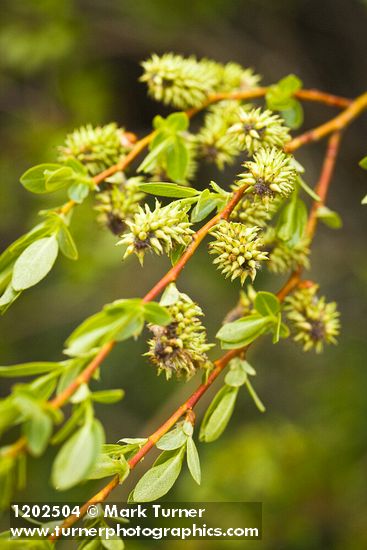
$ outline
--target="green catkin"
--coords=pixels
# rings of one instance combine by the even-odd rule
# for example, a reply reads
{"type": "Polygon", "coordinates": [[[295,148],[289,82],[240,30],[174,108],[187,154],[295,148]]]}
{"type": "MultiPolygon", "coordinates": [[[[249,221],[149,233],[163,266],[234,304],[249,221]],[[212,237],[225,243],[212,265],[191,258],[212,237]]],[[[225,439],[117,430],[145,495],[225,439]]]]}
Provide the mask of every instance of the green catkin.
{"type": "Polygon", "coordinates": [[[124,129],[120,128],[114,122],[103,126],[94,127],[91,125],[82,126],[71,133],[67,135],[64,145],[59,147],[58,161],[65,162],[70,159],[74,159],[82,163],[87,169],[90,175],[94,175],[119,162],[124,156],[128,150],[124,138],[123,140],[124,129]]]}
{"type": "Polygon", "coordinates": [[[204,124],[197,135],[198,154],[209,162],[214,162],[221,171],[225,166],[233,163],[240,153],[241,149],[236,138],[233,134],[227,132],[232,120],[228,117],[223,117],[221,113],[218,114],[214,111],[207,114],[204,121],[204,124]]]}
{"type": "Polygon", "coordinates": [[[169,254],[178,245],[186,245],[190,242],[192,233],[191,226],[187,216],[188,207],[184,207],[178,201],[163,207],[156,199],[155,207],[152,211],[146,203],[143,207],[139,206],[134,218],[125,222],[129,228],[129,232],[123,235],[121,239],[117,244],[127,245],[124,257],[125,258],[134,252],[137,256],[142,265],[146,251],[150,251],[159,255],[163,253],[169,254]]]}
{"type": "Polygon", "coordinates": [[[225,65],[206,59],[197,60],[193,55],[187,58],[171,53],[167,53],[161,56],[154,54],[147,60],[142,63],[144,72],[140,79],[147,84],[149,94],[156,100],[180,109],[187,109],[193,107],[200,107],[210,94],[217,92],[225,92],[250,89],[256,86],[261,78],[250,69],[246,69],[235,63],[229,63],[225,65]]]}
{"type": "Polygon", "coordinates": [[[308,238],[301,238],[298,242],[291,246],[277,237],[276,234],[275,228],[269,226],[268,229],[264,232],[262,237],[265,249],[269,254],[269,260],[266,265],[270,272],[277,274],[283,274],[295,269],[299,266],[308,270],[310,266],[309,259],[310,251],[309,246],[310,242],[308,238]]]}
{"type": "MultiPolygon", "coordinates": [[[[246,193],[232,212],[230,219],[248,226],[257,226],[263,229],[273,217],[279,209],[283,201],[282,197],[276,197],[267,205],[263,202],[259,196],[253,193],[246,193]]],[[[238,184],[232,187],[234,191],[238,189],[238,184]]]]}
{"type": "Polygon", "coordinates": [[[144,179],[140,177],[134,177],[126,179],[123,173],[121,172],[114,175],[113,182],[104,184],[104,189],[95,195],[96,202],[95,209],[98,213],[97,220],[101,225],[106,227],[114,234],[119,235],[125,230],[127,221],[131,221],[138,209],[140,202],[145,198],[145,193],[141,192],[138,186],[144,179]]]}
{"type": "Polygon", "coordinates": [[[260,108],[249,110],[240,109],[238,113],[238,121],[230,127],[229,132],[236,136],[238,143],[242,150],[246,150],[249,155],[253,155],[260,147],[276,147],[281,148],[290,140],[289,129],[280,117],[269,110],[263,110],[260,108]]]}
{"type": "Polygon", "coordinates": [[[324,344],[337,344],[336,338],[340,331],[340,326],[339,315],[336,302],[331,302],[327,303],[325,297],[318,297],[317,294],[319,287],[316,283],[311,286],[297,290],[293,294],[286,298],[285,305],[285,309],[287,313],[287,318],[290,323],[292,335],[294,340],[302,345],[304,351],[308,351],[313,349],[318,353],[322,353],[324,344]]]}
{"type": "Polygon", "coordinates": [[[190,107],[197,107],[201,105],[209,94],[214,92],[216,86],[219,78],[216,64],[207,60],[198,61],[195,57],[184,58],[179,55],[168,53],[161,56],[154,54],[147,60],[142,63],[144,72],[140,80],[147,83],[149,93],[154,99],[181,109],[186,109],[190,107]]]}
{"type": "Polygon", "coordinates": [[[223,220],[209,232],[216,238],[209,245],[209,252],[218,256],[213,262],[222,273],[227,277],[231,277],[232,281],[238,277],[243,285],[248,275],[253,281],[260,266],[260,261],[267,260],[268,256],[262,249],[263,247],[261,239],[257,237],[260,230],[258,227],[247,227],[242,224],[223,220]]]}
{"type": "Polygon", "coordinates": [[[210,364],[206,352],[213,346],[207,343],[206,331],[200,319],[203,315],[202,309],[185,294],[178,293],[176,301],[168,306],[167,309],[172,319],[171,323],[164,327],[156,325],[148,325],[153,336],[148,342],[149,350],[146,354],[158,369],[158,374],[164,372],[167,379],[173,377],[190,379],[199,368],[208,368],[210,364]]]}
{"type": "Polygon", "coordinates": [[[266,205],[277,196],[284,197],[288,197],[293,190],[297,174],[292,161],[292,156],[284,153],[275,147],[271,148],[261,148],[255,153],[252,161],[248,161],[243,164],[246,171],[239,175],[237,183],[238,187],[245,185],[248,187],[247,191],[257,195],[266,205]]]}

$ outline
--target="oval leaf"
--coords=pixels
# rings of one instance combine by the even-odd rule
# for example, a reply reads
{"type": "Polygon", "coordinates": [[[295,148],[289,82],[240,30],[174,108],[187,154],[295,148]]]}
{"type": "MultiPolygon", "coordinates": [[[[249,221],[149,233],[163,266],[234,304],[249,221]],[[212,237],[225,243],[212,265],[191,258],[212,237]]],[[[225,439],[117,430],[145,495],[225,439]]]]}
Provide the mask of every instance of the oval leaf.
{"type": "Polygon", "coordinates": [[[29,362],[31,363],[26,363],[9,366],[0,366],[0,377],[10,378],[20,376],[19,377],[36,375],[46,373],[57,370],[62,369],[64,363],[54,362],[29,362]]]}
{"type": "Polygon", "coordinates": [[[65,490],[70,488],[77,484],[88,476],[94,465],[101,450],[104,440],[104,433],[103,428],[98,420],[94,419],[87,423],[74,434],[63,446],[57,455],[52,467],[52,482],[55,487],[60,490],[65,490]]]}
{"type": "Polygon", "coordinates": [[[35,166],[29,169],[21,176],[20,181],[25,188],[29,191],[40,194],[50,192],[46,187],[46,176],[47,172],[53,172],[61,168],[61,165],[48,163],[35,166]]]}
{"type": "Polygon", "coordinates": [[[175,451],[164,451],[160,456],[153,467],[145,473],[143,477],[139,481],[129,498],[129,502],[148,502],[153,501],[165,495],[172,487],[179,476],[182,466],[185,451],[185,447],[182,447],[175,451]]]}
{"type": "Polygon", "coordinates": [[[192,437],[187,438],[187,464],[190,472],[192,476],[196,483],[200,485],[201,481],[201,472],[200,461],[197,449],[192,437]]]}
{"type": "Polygon", "coordinates": [[[225,343],[226,347],[237,348],[246,346],[269,329],[273,322],[273,318],[269,316],[268,318],[258,314],[253,314],[233,322],[225,324],[217,333],[216,337],[225,343]]]}
{"type": "Polygon", "coordinates": [[[205,414],[200,431],[199,440],[206,442],[211,442],[217,439],[224,431],[232,415],[234,408],[238,392],[238,387],[230,387],[225,385],[219,390],[205,414]]]}
{"type": "Polygon", "coordinates": [[[146,193],[161,196],[175,198],[186,198],[196,196],[200,192],[193,188],[183,186],[178,184],[173,183],[157,182],[152,183],[143,183],[138,186],[140,190],[146,193]]]}
{"type": "Polygon", "coordinates": [[[264,291],[259,291],[256,295],[254,302],[254,305],[257,311],[263,316],[275,316],[279,313],[280,309],[280,304],[279,300],[276,295],[272,293],[264,291]]]}
{"type": "Polygon", "coordinates": [[[183,431],[181,426],[169,432],[162,436],[156,444],[156,447],[161,450],[174,450],[179,448],[185,444],[187,437],[183,431]]]}
{"type": "Polygon", "coordinates": [[[159,304],[155,302],[151,302],[144,305],[144,315],[146,320],[150,323],[159,325],[164,326],[168,324],[173,320],[166,308],[159,304]]]}
{"type": "Polygon", "coordinates": [[[55,236],[51,236],[36,241],[26,248],[15,262],[14,267],[12,281],[12,285],[15,291],[23,290],[33,286],[39,282],[46,276],[53,266],[58,254],[58,244],[55,236]]]}

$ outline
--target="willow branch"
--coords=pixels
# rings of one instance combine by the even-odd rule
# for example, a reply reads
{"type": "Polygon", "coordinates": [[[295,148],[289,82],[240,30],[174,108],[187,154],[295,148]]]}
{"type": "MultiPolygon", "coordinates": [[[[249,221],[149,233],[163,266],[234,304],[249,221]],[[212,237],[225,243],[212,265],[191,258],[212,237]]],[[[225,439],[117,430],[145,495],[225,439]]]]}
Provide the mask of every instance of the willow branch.
{"type": "MultiPolygon", "coordinates": [[[[119,171],[125,170],[140,154],[150,143],[155,135],[155,130],[136,142],[134,146],[131,150],[121,161],[105,170],[93,177],[94,184],[97,186],[107,178],[119,171]]],[[[204,103],[200,107],[189,109],[185,112],[190,118],[210,105],[217,102],[230,99],[245,100],[260,98],[265,96],[269,88],[267,87],[259,87],[254,89],[235,92],[219,93],[210,95],[204,103]]],[[[346,108],[352,105],[354,101],[350,99],[330,94],[314,89],[303,89],[295,92],[295,97],[302,100],[321,103],[327,105],[342,108],[346,108]]],[[[60,209],[60,213],[67,214],[73,207],[77,205],[76,201],[70,200],[60,209]]]]}
{"type": "MultiPolygon", "coordinates": [[[[244,100],[257,99],[265,96],[269,89],[269,87],[258,87],[253,89],[240,91],[217,93],[209,95],[206,101],[198,108],[193,108],[187,111],[188,116],[192,116],[212,104],[224,100],[244,100]]],[[[350,99],[330,94],[314,89],[304,89],[296,91],[294,95],[300,100],[320,103],[341,108],[346,108],[354,101],[350,99]]]]}
{"type": "MultiPolygon", "coordinates": [[[[210,374],[207,381],[199,385],[186,401],[180,405],[162,425],[148,437],[147,441],[128,462],[130,470],[134,469],[151,450],[162,436],[168,432],[185,413],[193,408],[212,385],[231,359],[240,355],[244,357],[250,345],[243,348],[231,350],[214,362],[214,368],[210,374]]],[[[329,141],[318,183],[315,187],[315,192],[319,195],[320,201],[314,201],[308,220],[306,234],[312,239],[315,232],[317,221],[317,209],[324,204],[331,181],[339,148],[341,135],[338,131],[332,135],[329,141]]],[[[70,515],[62,524],[63,528],[70,527],[86,514],[90,505],[104,502],[110,494],[119,484],[119,476],[117,475],[81,507],[79,516],[70,515]]],[[[277,294],[281,302],[301,283],[302,266],[298,266],[277,294]]],[[[160,292],[159,286],[156,284],[156,293],[160,292]]],[[[49,540],[56,540],[56,536],[52,538],[49,540]]],[[[169,279],[167,283],[176,279],[169,279]]],[[[224,209],[221,214],[225,216],[224,209]]]]}
{"type": "MultiPolygon", "coordinates": [[[[213,363],[214,367],[209,376],[206,382],[202,383],[198,387],[171,415],[162,425],[148,437],[147,441],[128,462],[130,470],[134,469],[141,461],[152,449],[162,436],[166,434],[186,412],[194,408],[197,403],[212,385],[227,365],[232,358],[239,356],[245,357],[247,351],[251,344],[242,348],[230,350],[213,363]]],[[[120,481],[119,476],[117,475],[82,506],[79,511],[78,515],[70,515],[63,523],[61,527],[66,528],[71,526],[76,523],[79,519],[85,516],[90,505],[100,503],[105,501],[113,490],[119,485],[120,481]]],[[[291,290],[285,291],[286,284],[277,294],[278,298],[282,301],[291,290]]],[[[54,541],[58,538],[54,536],[49,539],[54,541]]]]}
{"type": "MultiPolygon", "coordinates": [[[[152,300],[170,283],[175,281],[212,227],[217,224],[220,220],[228,218],[235,207],[240,200],[247,186],[243,186],[234,193],[231,199],[221,212],[213,217],[201,228],[192,236],[192,241],[183,254],[175,266],[174,265],[142,299],[145,303],[152,300]]],[[[88,382],[92,377],[101,364],[113,349],[117,342],[113,340],[103,345],[97,354],[84,370],[57,396],[53,399],[49,401],[49,406],[54,409],[60,409],[70,398],[77,390],[80,386],[88,382]]],[[[26,450],[27,444],[26,438],[23,436],[12,445],[7,448],[5,454],[9,456],[16,456],[26,450]]]]}
{"type": "Polygon", "coordinates": [[[334,132],[339,132],[345,128],[367,108],[367,92],[366,92],[353,101],[344,111],[334,118],[323,124],[295,138],[285,145],[284,150],[287,152],[292,152],[304,145],[311,142],[315,142],[334,132]]]}

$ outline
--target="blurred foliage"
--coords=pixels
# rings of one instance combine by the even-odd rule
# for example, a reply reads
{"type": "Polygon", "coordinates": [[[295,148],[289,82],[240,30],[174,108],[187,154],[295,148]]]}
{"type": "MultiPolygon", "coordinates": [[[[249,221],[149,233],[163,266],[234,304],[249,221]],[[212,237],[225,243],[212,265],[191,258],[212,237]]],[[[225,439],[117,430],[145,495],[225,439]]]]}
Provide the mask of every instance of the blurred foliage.
{"type": "MultiPolygon", "coordinates": [[[[298,73],[308,87],[316,87],[353,97],[364,90],[367,65],[365,50],[366,5],[358,0],[293,1],[223,0],[182,2],[137,0],[2,0],[0,31],[0,140],[0,245],[2,249],[34,224],[35,212],[56,199],[30,195],[19,185],[18,178],[30,165],[55,160],[56,147],[70,130],[82,123],[106,123],[112,120],[143,135],[157,109],[137,80],[140,73],[138,62],[154,51],[175,51],[251,65],[265,76],[265,83],[278,81],[284,74],[298,73]]],[[[361,550],[367,543],[364,524],[367,450],[365,434],[366,399],[365,334],[367,263],[364,251],[365,213],[358,203],[365,193],[366,175],[356,164],[365,154],[366,121],[360,121],[346,134],[328,206],[341,213],[346,225],[339,234],[322,227],[314,249],[314,272],[325,293],[339,301],[342,313],[343,332],[338,349],[327,351],[322,358],[304,357],[288,343],[272,347],[267,340],[251,359],[258,373],[255,386],[267,405],[267,415],[261,418],[249,401],[239,406],[226,438],[209,446],[199,445],[204,474],[201,492],[195,492],[195,499],[263,500],[265,541],[255,544],[265,549],[319,550],[327,548],[361,550]]],[[[149,258],[149,269],[136,276],[136,262],[120,263],[121,251],[114,246],[116,240],[98,228],[88,202],[77,212],[74,221],[81,258],[78,264],[62,259],[52,276],[31,292],[0,320],[1,365],[35,359],[57,360],[65,337],[80,320],[116,298],[142,295],[166,269],[169,262],[149,258]]],[[[108,441],[149,432],[190,390],[191,385],[165,384],[140,356],[147,349],[143,339],[117,348],[102,370],[100,388],[122,387],[127,391],[125,401],[108,409],[100,405],[99,417],[107,426],[108,441]]],[[[236,301],[238,288],[218,278],[203,248],[181,279],[179,287],[198,301],[206,314],[209,333],[213,336],[226,310],[236,301]]],[[[30,464],[30,489],[19,498],[33,499],[37,479],[50,470],[50,455],[30,464]]],[[[98,482],[56,496],[45,483],[37,499],[86,498],[98,482]]],[[[316,180],[323,147],[302,151],[309,182],[316,180]]],[[[318,123],[331,111],[307,104],[304,113],[309,128],[318,123]]],[[[221,175],[210,169],[199,175],[205,183],[212,177],[225,187],[234,172],[221,175]]],[[[186,478],[170,499],[191,498],[193,482],[186,478]]],[[[258,284],[275,290],[273,281],[260,274],[258,284]]],[[[197,548],[194,543],[169,543],[170,548],[197,548]]],[[[202,542],[199,547],[215,548],[212,542],[202,542]]],[[[130,542],[131,549],[145,546],[130,542]]]]}

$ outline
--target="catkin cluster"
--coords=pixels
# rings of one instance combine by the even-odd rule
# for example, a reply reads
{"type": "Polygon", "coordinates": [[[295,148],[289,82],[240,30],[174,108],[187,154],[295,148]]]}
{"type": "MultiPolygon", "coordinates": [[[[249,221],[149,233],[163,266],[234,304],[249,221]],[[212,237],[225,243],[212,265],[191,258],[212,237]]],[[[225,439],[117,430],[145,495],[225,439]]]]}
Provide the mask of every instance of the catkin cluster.
{"type": "Polygon", "coordinates": [[[200,367],[208,367],[210,363],[206,353],[213,345],[207,343],[206,331],[200,319],[203,315],[202,309],[185,294],[177,292],[176,299],[167,308],[172,320],[168,326],[149,325],[149,328],[153,336],[148,342],[149,350],[146,354],[158,369],[158,374],[164,372],[168,380],[173,376],[190,379],[200,367]]]}
{"type": "Polygon", "coordinates": [[[312,284],[311,286],[297,290],[290,296],[286,300],[286,307],[287,317],[291,325],[294,340],[302,345],[304,352],[313,349],[318,353],[322,352],[324,344],[336,344],[336,337],[338,336],[340,329],[339,313],[335,302],[326,302],[325,296],[319,297],[317,294],[320,287],[316,284],[312,284]]]}

